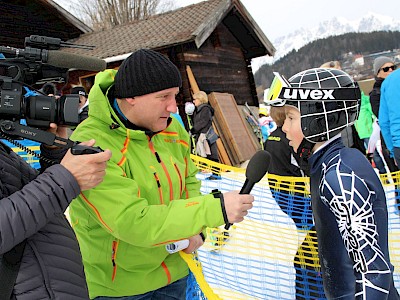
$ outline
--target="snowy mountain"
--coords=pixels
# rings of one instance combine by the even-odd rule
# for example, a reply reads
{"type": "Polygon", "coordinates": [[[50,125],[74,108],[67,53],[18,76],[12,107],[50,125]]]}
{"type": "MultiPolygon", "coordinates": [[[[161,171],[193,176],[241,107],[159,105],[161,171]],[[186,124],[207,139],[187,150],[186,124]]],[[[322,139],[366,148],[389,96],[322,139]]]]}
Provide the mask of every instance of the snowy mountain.
{"type": "Polygon", "coordinates": [[[301,28],[285,36],[275,39],[272,43],[276,49],[276,53],[274,57],[264,56],[252,60],[252,64],[253,72],[257,71],[259,67],[266,63],[271,64],[294,49],[297,50],[309,43],[315,40],[328,37],[334,35],[339,35],[351,32],[367,32],[387,30],[400,31],[400,20],[385,16],[373,13],[369,13],[365,16],[358,20],[351,21],[344,18],[335,17],[327,21],[322,22],[317,26],[311,29],[301,28]]]}

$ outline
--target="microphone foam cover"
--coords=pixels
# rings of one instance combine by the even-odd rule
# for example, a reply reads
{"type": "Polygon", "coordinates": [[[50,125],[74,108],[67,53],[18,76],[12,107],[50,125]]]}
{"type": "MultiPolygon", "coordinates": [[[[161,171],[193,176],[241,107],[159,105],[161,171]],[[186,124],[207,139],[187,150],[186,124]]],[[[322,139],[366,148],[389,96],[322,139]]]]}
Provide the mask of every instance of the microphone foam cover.
{"type": "Polygon", "coordinates": [[[75,69],[91,71],[101,71],[105,70],[106,66],[106,62],[104,60],[90,56],[78,55],[56,50],[48,50],[48,59],[47,63],[53,66],[58,67],[70,69],[74,68],[75,69]]]}
{"type": "Polygon", "coordinates": [[[246,169],[246,177],[250,183],[251,182],[256,183],[260,181],[264,176],[268,170],[270,165],[271,160],[271,156],[269,152],[265,150],[261,150],[257,152],[256,152],[250,160],[248,165],[246,169]]]}

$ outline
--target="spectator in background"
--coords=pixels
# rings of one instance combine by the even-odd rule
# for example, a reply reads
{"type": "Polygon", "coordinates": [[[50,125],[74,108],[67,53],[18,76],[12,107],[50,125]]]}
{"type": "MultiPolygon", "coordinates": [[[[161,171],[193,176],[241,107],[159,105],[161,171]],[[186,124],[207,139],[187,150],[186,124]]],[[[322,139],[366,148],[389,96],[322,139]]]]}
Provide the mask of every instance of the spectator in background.
{"type": "Polygon", "coordinates": [[[330,61],[326,62],[319,67],[322,68],[332,68],[341,70],[342,69],[341,66],[340,62],[336,60],[332,61],[330,61]]]}
{"type": "Polygon", "coordinates": [[[264,149],[271,153],[271,161],[268,173],[277,175],[282,176],[290,176],[299,177],[304,176],[304,172],[300,168],[298,163],[299,157],[293,150],[289,145],[289,141],[286,137],[286,134],[282,131],[282,127],[285,119],[285,113],[283,107],[271,107],[270,113],[271,119],[275,122],[276,126],[275,130],[271,132],[264,144],[264,149]]]}
{"type": "MultiPolygon", "coordinates": [[[[363,91],[361,91],[361,105],[359,115],[357,120],[355,123],[355,127],[357,131],[359,138],[363,141],[365,149],[368,150],[369,139],[373,131],[373,123],[376,118],[372,111],[372,108],[370,103],[369,96],[365,95],[363,91]]],[[[372,153],[368,153],[366,150],[367,157],[371,157],[372,153]]]]}
{"type": "MultiPolygon", "coordinates": [[[[379,116],[379,123],[384,140],[391,157],[394,157],[397,166],[400,166],[400,112],[399,108],[400,100],[400,70],[396,70],[387,76],[381,87],[381,94],[379,116]]],[[[389,67],[393,68],[394,65],[389,67]]]]}
{"type": "Polygon", "coordinates": [[[185,300],[188,266],[178,253],[169,253],[165,246],[176,241],[189,240],[189,246],[183,250],[188,254],[198,249],[203,243],[202,231],[209,227],[242,221],[255,198],[250,195],[241,195],[237,192],[219,193],[202,195],[200,191],[201,182],[196,178],[198,171],[190,157],[190,145],[188,132],[178,123],[171,119],[170,114],[176,112],[176,97],[182,84],[181,76],[177,67],[162,54],[152,50],[139,49],[125,59],[118,70],[109,69],[98,73],[90,93],[89,117],[76,128],[71,138],[75,140],[84,140],[89,136],[96,136],[96,140],[101,149],[109,148],[114,154],[108,163],[104,180],[98,187],[82,193],[70,205],[70,216],[80,244],[91,299],[113,299],[121,297],[128,299],[164,299],[185,300]]]}
{"type": "Polygon", "coordinates": [[[79,122],[81,122],[87,118],[88,117],[89,103],[88,95],[86,92],[85,88],[82,86],[76,86],[72,88],[70,93],[73,94],[79,95],[79,106],[78,104],[79,112],[78,110],[79,116],[79,122]]]}
{"type": "Polygon", "coordinates": [[[319,299],[324,298],[323,286],[321,273],[319,265],[318,254],[317,239],[312,218],[311,204],[309,196],[301,191],[305,191],[304,183],[300,180],[296,180],[296,177],[303,177],[304,173],[309,174],[308,166],[289,145],[289,141],[282,129],[286,117],[284,107],[271,107],[270,111],[270,115],[276,124],[277,128],[270,133],[264,147],[271,155],[271,161],[268,173],[281,176],[286,176],[277,180],[268,176],[269,187],[275,200],[280,207],[294,222],[298,230],[307,233],[304,239],[301,243],[294,259],[294,266],[296,273],[296,299],[319,299]],[[298,166],[302,163],[302,169],[298,166]]]}
{"type": "MultiPolygon", "coordinates": [[[[370,93],[370,101],[373,112],[377,118],[376,122],[378,126],[373,126],[380,131],[379,114],[380,106],[381,90],[381,86],[384,81],[388,75],[396,69],[396,67],[392,59],[388,57],[384,56],[380,56],[375,59],[373,64],[373,68],[375,77],[375,82],[372,90],[370,93]]],[[[382,135],[383,134],[379,134],[380,138],[380,142],[381,146],[379,150],[375,149],[373,157],[376,166],[379,170],[379,174],[385,174],[386,170],[385,166],[386,164],[390,172],[394,172],[398,170],[398,168],[395,164],[393,158],[391,158],[382,135]],[[378,153],[381,152],[382,156],[378,153]]],[[[368,148],[376,148],[374,144],[368,148]]],[[[376,143],[375,140],[371,141],[376,143]]]]}
{"type": "Polygon", "coordinates": [[[175,118],[183,127],[184,129],[185,127],[184,123],[179,113],[179,108],[177,107],[176,113],[171,113],[171,116],[175,118]]]}
{"type": "Polygon", "coordinates": [[[55,85],[55,84],[48,82],[50,83],[45,83],[39,91],[48,96],[54,96],[58,95],[56,86],[55,85]]]}
{"type": "Polygon", "coordinates": [[[194,112],[195,108],[195,105],[192,103],[194,102],[186,102],[185,105],[185,112],[187,117],[189,133],[190,135],[192,153],[195,154],[196,154],[196,147],[195,138],[193,134],[191,133],[193,125],[192,124],[192,116],[194,112]]]}
{"type": "MultiPolygon", "coordinates": [[[[195,143],[197,148],[199,145],[199,139],[201,138],[201,134],[206,134],[212,125],[213,118],[214,114],[214,110],[208,102],[208,97],[206,93],[202,91],[200,91],[193,94],[193,101],[195,105],[195,109],[192,116],[193,128],[192,126],[191,132],[195,137],[195,143]]],[[[219,162],[217,145],[216,141],[215,143],[209,144],[210,150],[210,154],[206,154],[206,158],[215,162],[219,162]]],[[[212,175],[206,178],[209,180],[217,180],[222,178],[219,174],[219,169],[212,168],[212,175]]]]}
{"type": "Polygon", "coordinates": [[[277,128],[276,124],[269,114],[268,111],[266,107],[261,107],[260,105],[259,110],[259,116],[258,123],[260,127],[262,136],[262,143],[265,143],[270,133],[276,129],[277,128]]]}

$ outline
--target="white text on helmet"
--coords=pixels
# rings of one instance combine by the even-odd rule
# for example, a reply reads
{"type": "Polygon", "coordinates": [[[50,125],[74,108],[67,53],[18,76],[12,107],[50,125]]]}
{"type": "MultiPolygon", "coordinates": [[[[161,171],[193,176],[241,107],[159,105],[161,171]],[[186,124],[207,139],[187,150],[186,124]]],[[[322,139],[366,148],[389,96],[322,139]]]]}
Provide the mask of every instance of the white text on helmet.
{"type": "Polygon", "coordinates": [[[283,97],[286,99],[296,99],[305,100],[309,99],[314,100],[335,100],[334,96],[332,95],[334,91],[333,89],[329,90],[320,90],[300,89],[285,89],[283,97]]]}

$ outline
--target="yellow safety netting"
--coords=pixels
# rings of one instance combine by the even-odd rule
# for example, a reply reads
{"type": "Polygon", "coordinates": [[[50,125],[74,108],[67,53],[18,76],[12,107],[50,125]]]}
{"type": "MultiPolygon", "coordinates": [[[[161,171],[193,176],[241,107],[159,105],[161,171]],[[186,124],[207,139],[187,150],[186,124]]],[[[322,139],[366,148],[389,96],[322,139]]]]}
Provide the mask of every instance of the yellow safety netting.
{"type": "MultiPolygon", "coordinates": [[[[309,192],[309,178],[283,177],[267,174],[252,190],[255,200],[253,207],[244,221],[233,226],[227,232],[222,226],[218,228],[209,228],[205,243],[194,256],[184,256],[197,282],[190,283],[199,285],[203,294],[202,298],[197,295],[191,297],[189,288],[188,299],[324,299],[315,229],[313,225],[309,192]]],[[[215,163],[197,156],[191,156],[200,169],[198,177],[202,182],[202,193],[208,193],[215,188],[222,191],[240,190],[245,180],[245,169],[237,168],[215,163]],[[212,171],[222,174],[222,180],[206,180],[212,171]]],[[[391,261],[395,268],[394,277],[396,287],[400,289],[400,221],[398,200],[400,192],[395,182],[399,182],[400,172],[381,176],[387,199],[389,227],[389,242],[391,261]]]]}

